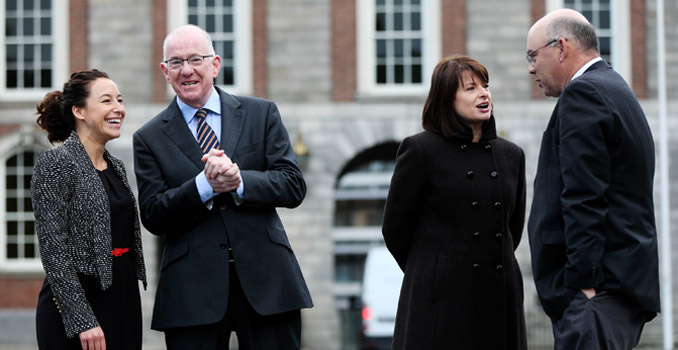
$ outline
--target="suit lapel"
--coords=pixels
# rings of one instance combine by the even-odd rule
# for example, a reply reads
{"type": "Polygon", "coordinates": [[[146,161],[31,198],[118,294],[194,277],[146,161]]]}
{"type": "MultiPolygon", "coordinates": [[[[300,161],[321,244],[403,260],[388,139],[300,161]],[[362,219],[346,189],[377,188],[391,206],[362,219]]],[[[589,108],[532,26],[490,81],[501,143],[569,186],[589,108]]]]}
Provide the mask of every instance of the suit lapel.
{"type": "Polygon", "coordinates": [[[176,144],[177,146],[193,163],[200,170],[204,169],[204,164],[201,160],[202,156],[202,152],[184,119],[177,105],[176,97],[165,112],[163,119],[166,123],[160,128],[166,135],[170,141],[176,144]]]}
{"type": "Polygon", "coordinates": [[[233,159],[235,148],[238,142],[247,112],[246,110],[241,109],[241,103],[231,95],[218,88],[217,89],[221,102],[222,127],[221,134],[221,147],[229,158],[233,159]]]}

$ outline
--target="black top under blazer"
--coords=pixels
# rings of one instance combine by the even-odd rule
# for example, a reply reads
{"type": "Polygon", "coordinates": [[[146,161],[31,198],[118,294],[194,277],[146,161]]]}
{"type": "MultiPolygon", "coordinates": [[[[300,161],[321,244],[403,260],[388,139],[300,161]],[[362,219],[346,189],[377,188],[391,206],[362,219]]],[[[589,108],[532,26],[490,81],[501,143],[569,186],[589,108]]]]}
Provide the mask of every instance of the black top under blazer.
{"type": "MultiPolygon", "coordinates": [[[[102,290],[106,290],[113,283],[112,276],[113,254],[112,256],[110,205],[106,191],[96,170],[74,130],[69,137],[62,145],[42,153],[35,164],[31,181],[31,193],[41,260],[50,287],[60,306],[67,337],[71,337],[99,325],[77,277],[78,273],[96,277],[100,280],[102,290]]],[[[137,278],[147,285],[142,249],[139,219],[134,214],[134,236],[131,251],[135,258],[137,278]]],[[[105,150],[104,158],[134,199],[134,195],[129,185],[123,162],[105,150]]],[[[137,209],[135,200],[134,204],[136,213],[137,209]]]]}
{"type": "Polygon", "coordinates": [[[306,186],[276,105],[270,101],[256,98],[233,96],[217,88],[220,97],[222,126],[221,148],[239,167],[244,186],[244,201],[237,206],[232,199],[233,193],[221,194],[214,198],[211,209],[201,201],[194,179],[204,169],[203,154],[182,115],[175,98],[167,108],[139,129],[133,136],[135,168],[137,178],[142,223],[151,233],[165,237],[164,248],[151,328],[159,330],[217,323],[226,313],[229,288],[229,244],[232,248],[235,268],[245,294],[256,312],[262,315],[270,315],[312,306],[311,297],[275,207],[297,207],[306,194],[306,186]]]}
{"type": "Polygon", "coordinates": [[[474,144],[470,138],[449,138],[427,131],[405,138],[400,146],[384,212],[383,235],[387,246],[405,274],[399,299],[393,343],[393,349],[526,349],[526,336],[523,309],[523,287],[521,273],[514,254],[522,235],[525,211],[525,157],[521,148],[507,140],[497,137],[493,117],[484,126],[482,139],[474,144]]]}
{"type": "Polygon", "coordinates": [[[655,165],[655,151],[653,139],[645,116],[634,94],[620,75],[613,71],[606,62],[600,61],[591,66],[583,75],[568,83],[559,98],[543,136],[537,172],[534,184],[534,197],[528,226],[532,258],[532,266],[537,290],[546,313],[553,319],[558,319],[577,291],[584,288],[594,288],[616,292],[632,299],[644,310],[654,314],[660,311],[657,242],[653,201],[653,181],[655,165]]]}

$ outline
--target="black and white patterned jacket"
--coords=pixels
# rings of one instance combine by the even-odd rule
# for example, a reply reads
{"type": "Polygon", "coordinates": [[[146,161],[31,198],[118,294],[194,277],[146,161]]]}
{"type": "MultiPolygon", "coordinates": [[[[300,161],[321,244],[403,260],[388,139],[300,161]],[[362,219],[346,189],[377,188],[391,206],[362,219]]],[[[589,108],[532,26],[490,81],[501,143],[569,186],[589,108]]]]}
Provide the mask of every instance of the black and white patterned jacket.
{"type": "MultiPolygon", "coordinates": [[[[49,150],[40,155],[35,166],[31,182],[31,192],[41,259],[50,286],[59,304],[66,331],[68,337],[73,337],[86,330],[99,326],[77,277],[79,273],[99,278],[103,291],[112,285],[112,251],[109,201],[101,180],[74,130],[63,145],[49,150]]],[[[146,273],[143,259],[139,220],[135,214],[133,252],[136,264],[137,277],[146,286],[146,273]]],[[[127,178],[123,162],[105,150],[104,157],[114,172],[122,181],[132,197],[134,197],[127,178]]],[[[138,207],[134,200],[135,213],[138,207]]]]}

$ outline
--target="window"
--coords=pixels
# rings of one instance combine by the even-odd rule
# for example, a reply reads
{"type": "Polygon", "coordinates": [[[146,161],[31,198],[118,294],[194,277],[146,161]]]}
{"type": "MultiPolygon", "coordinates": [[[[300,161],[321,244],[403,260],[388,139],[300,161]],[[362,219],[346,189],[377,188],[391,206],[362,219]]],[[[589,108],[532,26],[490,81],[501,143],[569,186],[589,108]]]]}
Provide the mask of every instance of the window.
{"type": "Polygon", "coordinates": [[[600,51],[601,57],[609,63],[612,64],[611,57],[611,42],[612,36],[610,2],[609,0],[588,0],[584,1],[580,0],[564,0],[564,6],[567,8],[574,9],[581,13],[596,27],[599,40],[600,51]]]}
{"type": "Polygon", "coordinates": [[[378,199],[355,199],[341,200],[337,199],[335,211],[335,227],[356,227],[377,226],[381,226],[383,218],[383,211],[385,204],[385,198],[380,198],[378,199]]]}
{"type": "Polygon", "coordinates": [[[339,254],[335,255],[335,272],[334,281],[339,283],[346,282],[361,282],[363,278],[363,274],[366,256],[366,253],[360,254],[339,254]]]}
{"type": "Polygon", "coordinates": [[[34,227],[34,218],[30,190],[30,182],[35,162],[41,150],[27,148],[23,148],[7,157],[2,164],[4,169],[4,174],[1,181],[4,200],[0,206],[0,214],[1,218],[0,235],[2,245],[0,249],[0,265],[5,269],[40,269],[38,242],[34,227]]]}
{"type": "Polygon", "coordinates": [[[378,0],[377,5],[375,34],[376,44],[376,84],[420,84],[422,80],[422,45],[423,37],[421,27],[422,15],[419,0],[412,0],[408,7],[400,1],[387,0],[378,0]]]}
{"type": "MultiPolygon", "coordinates": [[[[335,213],[333,235],[335,247],[335,283],[359,283],[362,279],[362,272],[367,251],[371,246],[384,244],[381,229],[384,208],[392,174],[395,166],[395,154],[399,143],[388,143],[381,146],[377,146],[367,151],[368,156],[373,157],[381,156],[388,159],[370,159],[366,156],[363,162],[352,166],[349,172],[342,175],[338,181],[335,196],[335,213]],[[382,148],[386,150],[382,156],[378,154],[382,148]]],[[[356,159],[360,159],[364,156],[357,156],[356,159]]]]}
{"type": "Polygon", "coordinates": [[[66,59],[64,34],[65,26],[68,22],[65,17],[67,1],[35,0],[5,0],[1,9],[4,22],[4,31],[0,38],[0,58],[4,64],[4,68],[0,72],[2,99],[35,99],[54,89],[56,83],[63,80],[62,76],[66,70],[66,59]],[[62,40],[55,40],[60,36],[62,40]]]}
{"type": "Polygon", "coordinates": [[[630,83],[631,74],[630,61],[631,57],[630,46],[630,15],[629,11],[630,7],[629,0],[620,0],[616,1],[604,0],[550,0],[549,4],[549,11],[564,7],[573,9],[581,13],[595,26],[599,40],[600,52],[602,58],[606,61],[630,83]]]}
{"type": "Polygon", "coordinates": [[[334,279],[333,290],[335,302],[342,324],[342,341],[346,344],[357,344],[355,339],[362,324],[359,315],[362,285],[367,254],[371,247],[384,245],[381,229],[384,207],[395,165],[395,160],[399,142],[391,141],[376,145],[359,153],[343,167],[337,180],[335,196],[335,216],[332,237],[334,245],[334,279]]]}
{"type": "Polygon", "coordinates": [[[211,36],[215,51],[221,58],[221,69],[215,83],[231,92],[248,95],[251,91],[252,70],[251,65],[251,5],[249,1],[241,0],[189,0],[182,2],[168,2],[170,16],[168,22],[170,31],[183,24],[194,24],[206,30],[211,36]]]}
{"type": "Polygon", "coordinates": [[[431,71],[440,56],[440,47],[439,4],[438,0],[363,0],[358,7],[358,88],[360,93],[381,95],[425,94],[428,87],[427,81],[431,71]]]}

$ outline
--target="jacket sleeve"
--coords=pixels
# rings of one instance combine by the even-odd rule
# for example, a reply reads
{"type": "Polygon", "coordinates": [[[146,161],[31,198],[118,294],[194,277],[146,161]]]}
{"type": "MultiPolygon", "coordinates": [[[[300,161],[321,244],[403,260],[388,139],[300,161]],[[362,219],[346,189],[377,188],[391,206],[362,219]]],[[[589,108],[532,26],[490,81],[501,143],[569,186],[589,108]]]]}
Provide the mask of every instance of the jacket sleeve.
{"type": "Polygon", "coordinates": [[[387,247],[403,271],[405,270],[410,249],[415,236],[420,217],[421,195],[424,182],[424,175],[425,171],[421,151],[412,137],[404,139],[398,150],[395,167],[388,194],[384,212],[382,232],[387,247]]]}
{"type": "Polygon", "coordinates": [[[301,171],[297,163],[288,134],[283,124],[277,106],[268,100],[261,110],[265,124],[264,147],[264,164],[262,169],[251,169],[241,168],[241,175],[244,186],[245,203],[252,205],[266,207],[281,207],[294,208],[301,204],[306,192],[306,185],[301,171]]]}
{"type": "Polygon", "coordinates": [[[520,156],[519,175],[517,181],[516,195],[513,212],[509,220],[509,229],[512,237],[514,250],[516,250],[521,240],[524,226],[526,203],[526,189],[525,166],[525,156],[524,151],[520,148],[520,156]]]}
{"type": "Polygon", "coordinates": [[[610,113],[599,92],[588,81],[573,81],[570,86],[564,90],[558,112],[560,147],[558,151],[564,188],[561,197],[564,225],[564,232],[567,251],[567,262],[565,267],[564,284],[569,287],[577,289],[598,287],[604,280],[601,261],[607,236],[605,219],[608,213],[608,204],[604,195],[610,184],[611,163],[607,148],[606,136],[608,127],[606,126],[610,113]]]}
{"type": "Polygon", "coordinates": [[[49,284],[58,304],[65,327],[67,337],[71,338],[84,331],[99,326],[98,322],[89,304],[78,278],[71,254],[66,243],[69,239],[69,208],[73,205],[71,201],[74,188],[73,181],[77,176],[69,169],[74,165],[66,159],[58,159],[63,157],[57,157],[57,153],[52,150],[44,153],[36,162],[31,181],[31,193],[41,260],[49,284]]]}

